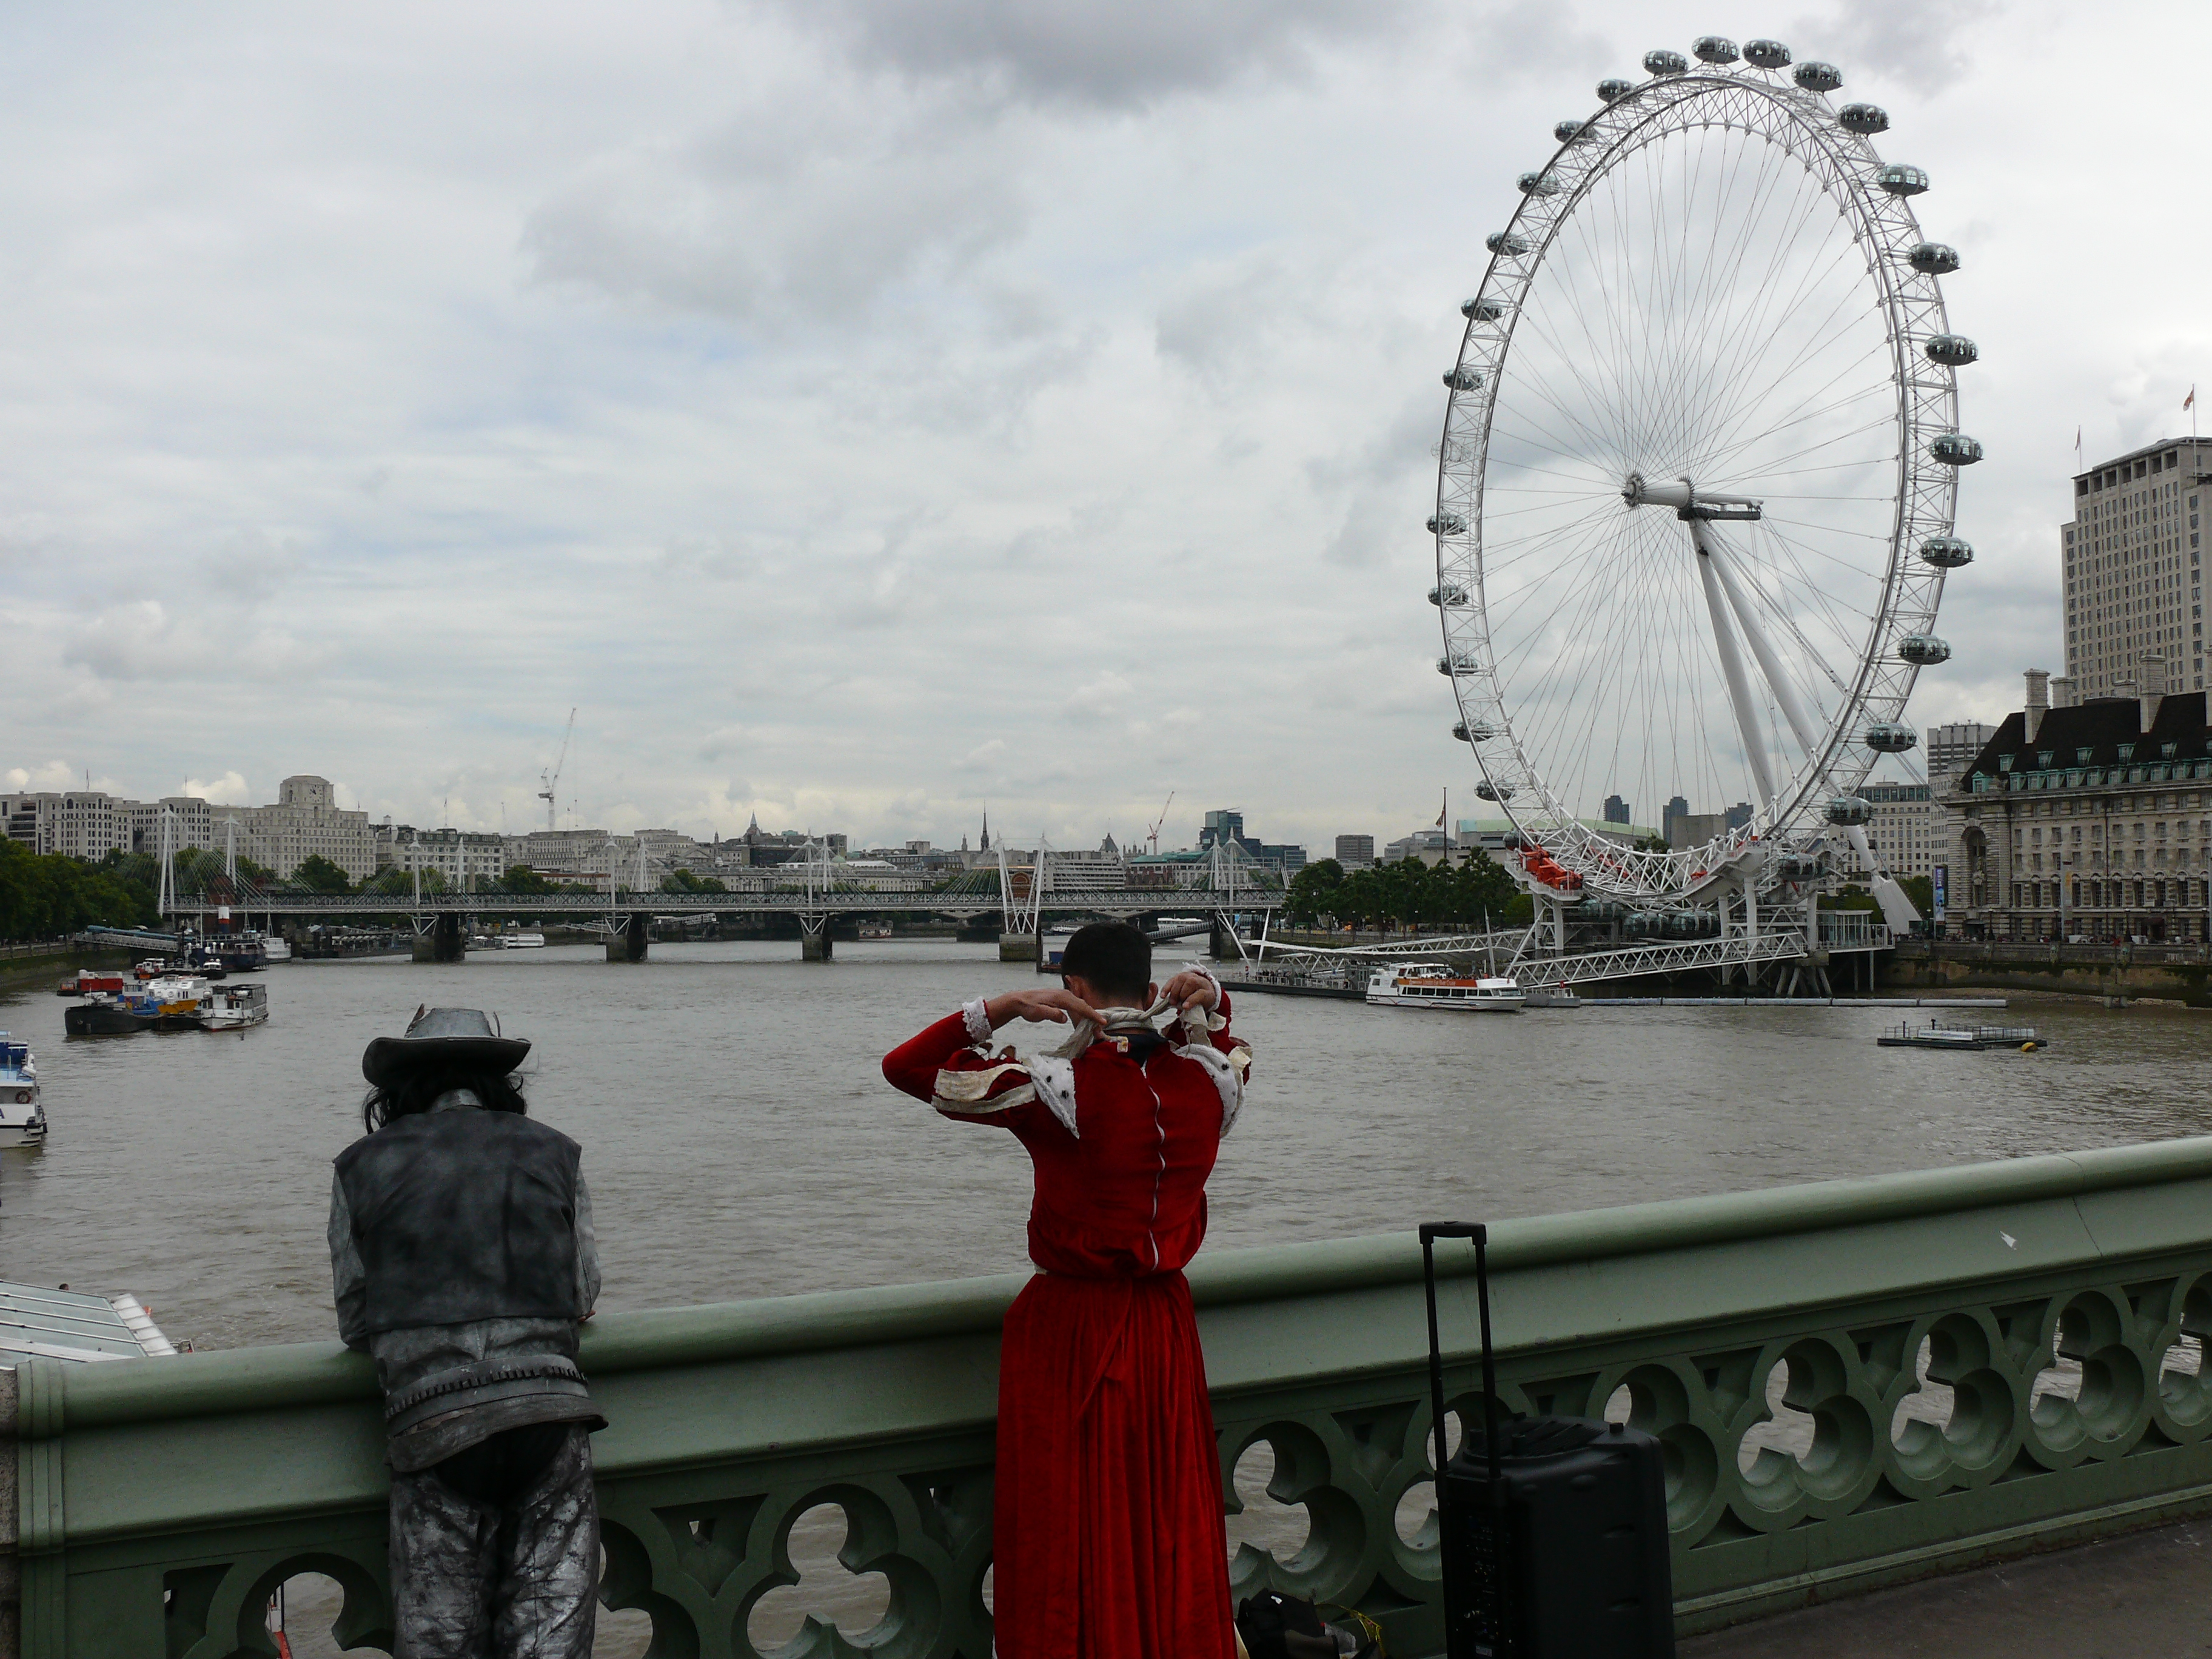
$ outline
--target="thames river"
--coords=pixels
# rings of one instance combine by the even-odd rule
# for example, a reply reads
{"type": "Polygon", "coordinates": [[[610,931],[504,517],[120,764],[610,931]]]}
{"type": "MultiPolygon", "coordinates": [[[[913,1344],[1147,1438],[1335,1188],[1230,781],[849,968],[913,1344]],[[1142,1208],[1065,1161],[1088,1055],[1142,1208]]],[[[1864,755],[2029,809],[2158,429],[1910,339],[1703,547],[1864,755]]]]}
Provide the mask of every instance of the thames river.
{"type": "MultiPolygon", "coordinates": [[[[171,1337],[206,1348],[333,1335],[325,1229],[331,1157],[360,1133],[360,1050],[423,1003],[485,1006],[535,1043],[527,1070],[532,1112],[582,1143],[606,1274],[601,1309],[619,1310],[1022,1269],[1029,1170],[1019,1146],[997,1130],[945,1121],[883,1083],[882,1053],[968,996],[1036,982],[988,946],[922,940],[839,945],[832,963],[800,963],[796,943],[655,944],[646,964],[608,965],[597,946],[477,955],[454,967],[383,961],[286,964],[268,972],[271,1021],[240,1036],[185,1033],[67,1040],[52,991],[0,1002],[0,1022],[36,1050],[52,1130],[43,1150],[0,1154],[0,1277],[140,1296],[171,1337]]],[[[1453,1017],[1254,994],[1236,1000],[1235,1024],[1256,1051],[1249,1101],[1212,1181],[1212,1249],[1405,1230],[1423,1218],[1496,1218],[2204,1133],[2212,1128],[2212,1014],[2016,999],[2008,1014],[2057,1039],[2048,1052],[1947,1054],[1875,1048],[1875,1036],[1910,1010],[1713,1007],[1529,1012],[1514,1018],[1453,1017]]]]}
{"type": "MultiPolygon", "coordinates": [[[[797,944],[655,944],[646,964],[610,966],[597,946],[480,955],[453,967],[386,961],[284,965],[268,973],[271,1021],[242,1036],[181,1033],[65,1041],[60,1000],[47,993],[0,1001],[0,1022],[36,1049],[52,1131],[43,1150],[0,1153],[0,1278],[139,1295],[172,1337],[203,1348],[334,1336],[325,1231],[331,1157],[360,1132],[360,1049],[423,1003],[484,1006],[535,1043],[527,1070],[533,1112],[582,1142],[605,1271],[602,1310],[629,1310],[1023,1268],[1027,1158],[1002,1132],[946,1121],[882,1082],[881,1054],[969,996],[1037,982],[988,946],[921,940],[838,945],[833,963],[800,963],[797,944]]],[[[1874,1038],[1911,1010],[1692,1007],[1529,1012],[1514,1018],[1446,1016],[1259,994],[1236,1000],[1234,1024],[1256,1051],[1248,1101],[1212,1182],[1212,1249],[1407,1229],[1423,1218],[1489,1219],[2212,1131],[2212,1014],[2017,1000],[2006,1016],[2057,1039],[2049,1051],[1952,1054],[1877,1048],[1874,1038]]],[[[858,1634],[884,1615],[888,1585],[838,1565],[843,1517],[828,1504],[802,1516],[790,1539],[800,1582],[765,1596],[748,1620],[756,1644],[787,1642],[809,1613],[858,1634]]],[[[1293,1554],[1308,1522],[1265,1494],[1273,1463],[1262,1444],[1240,1460],[1230,1538],[1293,1554]]],[[[335,1659],[336,1586],[310,1573],[292,1582],[286,1619],[299,1659],[335,1659]]],[[[637,1659],[651,1634],[643,1613],[602,1613],[597,1659],[637,1659]]],[[[1404,1514],[1418,1524],[1426,1489],[1413,1489],[1404,1514]]]]}

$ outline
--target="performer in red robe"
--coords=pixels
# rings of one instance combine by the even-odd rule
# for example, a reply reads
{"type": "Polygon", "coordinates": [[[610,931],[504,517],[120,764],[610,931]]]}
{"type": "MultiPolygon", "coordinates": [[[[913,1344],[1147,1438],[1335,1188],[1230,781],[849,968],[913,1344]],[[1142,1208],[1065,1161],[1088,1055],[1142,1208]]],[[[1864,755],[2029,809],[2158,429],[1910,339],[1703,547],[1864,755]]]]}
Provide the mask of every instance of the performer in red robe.
{"type": "Polygon", "coordinates": [[[1183,1267],[1204,1239],[1206,1179],[1240,1103],[1250,1052],[1227,1033],[1228,997],[1202,968],[1177,974],[1163,991],[1150,983],[1150,941],[1133,926],[1113,922],[1080,929],[1063,951],[1063,985],[975,1000],[892,1052],[883,1063],[887,1080],[950,1117],[1009,1129],[1030,1152],[1036,1176],[1028,1246],[1039,1271],[1007,1311],[1002,1341],[994,1509],[995,1650],[1001,1659],[1234,1659],[1222,1493],[1202,1354],[1183,1267]],[[1071,1023],[1074,1032],[1055,1054],[1026,1061],[988,1049],[992,1032],[1015,1018],[1071,1023]]]}

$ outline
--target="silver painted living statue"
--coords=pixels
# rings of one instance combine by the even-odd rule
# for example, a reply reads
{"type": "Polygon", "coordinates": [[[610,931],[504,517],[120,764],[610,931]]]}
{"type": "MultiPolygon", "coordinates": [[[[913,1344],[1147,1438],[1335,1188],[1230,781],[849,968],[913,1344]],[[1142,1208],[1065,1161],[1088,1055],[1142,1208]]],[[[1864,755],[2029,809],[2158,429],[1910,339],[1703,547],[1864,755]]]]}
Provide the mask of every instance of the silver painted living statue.
{"type": "Polygon", "coordinates": [[[529,1118],[514,1073],[531,1048],[473,1009],[419,1009],[404,1036],[375,1038],[363,1054],[365,1134],[337,1158],[328,1234],[341,1338],[373,1356],[383,1391],[392,1479],[389,1541],[397,1659],[586,1659],[592,1647],[600,1551],[589,1434],[604,1425],[578,1364],[580,1324],[592,1311],[600,1282],[590,1204],[575,1141],[529,1118]]]}

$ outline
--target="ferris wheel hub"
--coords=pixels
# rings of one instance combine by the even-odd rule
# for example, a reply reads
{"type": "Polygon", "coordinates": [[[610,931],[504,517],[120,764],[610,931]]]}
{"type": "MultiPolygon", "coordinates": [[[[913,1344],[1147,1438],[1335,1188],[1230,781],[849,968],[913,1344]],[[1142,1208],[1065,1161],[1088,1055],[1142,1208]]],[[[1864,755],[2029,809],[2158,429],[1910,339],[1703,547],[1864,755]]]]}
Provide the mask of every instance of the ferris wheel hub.
{"type": "Polygon", "coordinates": [[[1682,520],[1757,520],[1762,516],[1763,503],[1756,499],[1700,491],[1688,477],[1656,483],[1647,479],[1640,473],[1630,473],[1621,492],[1623,500],[1631,507],[1656,506],[1671,508],[1682,520]]]}

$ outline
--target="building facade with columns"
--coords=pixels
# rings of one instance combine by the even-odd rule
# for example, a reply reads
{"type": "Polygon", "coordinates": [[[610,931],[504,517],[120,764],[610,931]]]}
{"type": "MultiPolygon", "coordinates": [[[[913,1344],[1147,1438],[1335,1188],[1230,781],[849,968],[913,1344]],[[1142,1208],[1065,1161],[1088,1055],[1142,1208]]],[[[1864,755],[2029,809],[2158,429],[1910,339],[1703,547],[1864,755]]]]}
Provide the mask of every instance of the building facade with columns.
{"type": "Polygon", "coordinates": [[[2136,665],[2144,689],[2136,695],[2074,697],[2039,671],[2028,673],[2025,708],[2007,717],[1943,797],[1944,834],[1938,876],[1942,937],[2019,940],[2202,941],[2212,916],[2212,736],[2203,691],[2165,691],[2162,659],[2136,665]]]}

